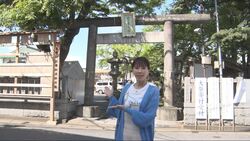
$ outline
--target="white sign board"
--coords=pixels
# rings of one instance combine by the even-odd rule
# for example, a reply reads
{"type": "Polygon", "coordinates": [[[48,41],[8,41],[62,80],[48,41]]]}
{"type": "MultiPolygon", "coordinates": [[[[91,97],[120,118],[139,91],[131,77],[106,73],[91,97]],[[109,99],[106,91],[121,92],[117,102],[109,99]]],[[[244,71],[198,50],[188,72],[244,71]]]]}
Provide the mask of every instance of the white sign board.
{"type": "Polygon", "coordinates": [[[236,104],[241,103],[246,103],[246,81],[245,83],[244,79],[241,79],[237,85],[236,92],[233,102],[234,103],[236,104]]]}
{"type": "Polygon", "coordinates": [[[233,105],[233,78],[222,78],[222,82],[220,83],[222,83],[221,98],[221,113],[222,119],[228,119],[232,120],[234,119],[233,114],[234,116],[233,105]]]}
{"type": "Polygon", "coordinates": [[[198,119],[207,119],[207,85],[206,78],[195,78],[195,118],[198,119]]]}
{"type": "Polygon", "coordinates": [[[210,77],[209,79],[208,77],[208,119],[219,119],[220,117],[220,113],[219,96],[219,78],[214,77],[210,77]]]}
{"type": "Polygon", "coordinates": [[[134,37],[136,35],[135,26],[135,15],[132,11],[132,13],[122,13],[121,19],[122,23],[122,33],[123,37],[134,37]]]}

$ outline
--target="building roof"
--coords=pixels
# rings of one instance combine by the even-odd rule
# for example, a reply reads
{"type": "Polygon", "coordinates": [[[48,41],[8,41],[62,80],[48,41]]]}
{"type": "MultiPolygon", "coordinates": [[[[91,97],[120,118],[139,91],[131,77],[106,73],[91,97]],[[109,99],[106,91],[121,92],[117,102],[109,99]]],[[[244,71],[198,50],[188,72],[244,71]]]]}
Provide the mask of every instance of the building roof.
{"type": "Polygon", "coordinates": [[[66,76],[73,79],[85,79],[84,77],[84,73],[82,68],[81,67],[81,66],[78,61],[65,61],[62,69],[62,75],[65,76],[66,76]]]}
{"type": "MultiPolygon", "coordinates": [[[[20,57],[25,57],[25,54],[29,53],[38,52],[39,52],[39,48],[38,50],[35,45],[20,45],[19,47],[20,57]]],[[[0,56],[1,60],[3,58],[15,58],[15,56],[0,56]]],[[[14,53],[17,51],[15,49],[9,52],[10,53],[14,53]]],[[[3,46],[2,47],[14,47],[10,45],[8,46],[8,45],[5,45],[3,46]]],[[[1,47],[1,43],[0,46],[1,47]]]]}
{"type": "MultiPolygon", "coordinates": [[[[21,45],[19,48],[19,52],[22,54],[31,53],[36,52],[40,52],[40,50],[35,47],[37,46],[33,45],[21,45]]],[[[16,51],[15,50],[10,53],[15,53],[16,51]]]]}

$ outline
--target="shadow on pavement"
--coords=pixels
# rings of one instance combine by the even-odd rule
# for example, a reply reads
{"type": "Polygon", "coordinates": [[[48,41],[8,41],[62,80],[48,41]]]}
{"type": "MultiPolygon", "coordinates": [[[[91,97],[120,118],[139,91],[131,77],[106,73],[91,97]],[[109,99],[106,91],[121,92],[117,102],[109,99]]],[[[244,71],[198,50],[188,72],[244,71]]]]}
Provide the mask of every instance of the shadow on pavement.
{"type": "Polygon", "coordinates": [[[52,140],[71,140],[69,141],[76,140],[80,141],[83,140],[93,140],[98,141],[96,140],[105,141],[112,141],[111,139],[94,137],[90,136],[77,135],[73,134],[63,133],[53,131],[49,131],[40,129],[27,129],[17,128],[14,126],[3,126],[5,127],[0,127],[0,140],[6,141],[7,140],[21,140],[19,141],[25,140],[29,140],[34,141],[38,140],[40,141],[47,140],[45,141],[52,140]]]}

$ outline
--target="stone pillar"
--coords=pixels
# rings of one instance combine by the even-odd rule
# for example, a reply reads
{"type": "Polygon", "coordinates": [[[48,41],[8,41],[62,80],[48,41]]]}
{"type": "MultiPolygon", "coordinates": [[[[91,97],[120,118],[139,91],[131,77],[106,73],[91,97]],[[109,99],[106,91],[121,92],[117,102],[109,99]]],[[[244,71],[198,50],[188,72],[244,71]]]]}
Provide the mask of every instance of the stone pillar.
{"type": "Polygon", "coordinates": [[[157,115],[158,116],[157,118],[161,120],[169,120],[174,121],[178,120],[178,112],[179,108],[173,106],[173,101],[174,85],[174,81],[173,83],[174,77],[174,60],[173,41],[173,25],[172,21],[166,21],[164,25],[164,105],[163,107],[159,107],[157,115]]]}
{"type": "Polygon", "coordinates": [[[94,92],[95,74],[96,55],[96,48],[97,30],[97,26],[95,25],[90,25],[89,29],[88,38],[87,56],[86,65],[85,83],[85,90],[84,105],[87,106],[91,106],[93,103],[94,92]]]}
{"type": "Polygon", "coordinates": [[[174,64],[173,45],[173,23],[170,21],[166,21],[164,25],[164,89],[164,97],[165,101],[164,105],[173,106],[173,83],[174,71],[173,73],[174,64]]]}

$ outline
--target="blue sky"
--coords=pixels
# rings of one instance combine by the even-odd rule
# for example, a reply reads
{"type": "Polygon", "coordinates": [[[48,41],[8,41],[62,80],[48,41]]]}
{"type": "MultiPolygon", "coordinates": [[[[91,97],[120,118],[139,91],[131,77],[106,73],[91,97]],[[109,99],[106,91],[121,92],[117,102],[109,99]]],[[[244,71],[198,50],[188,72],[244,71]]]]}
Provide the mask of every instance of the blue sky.
{"type": "MultiPolygon", "coordinates": [[[[81,28],[79,34],[75,36],[71,45],[69,53],[66,59],[67,60],[78,60],[82,67],[85,68],[86,66],[87,47],[88,35],[88,28],[81,28]]],[[[105,27],[101,28],[98,28],[98,33],[116,33],[121,32],[121,27],[105,27]]]]}
{"type": "MultiPolygon", "coordinates": [[[[86,68],[86,62],[87,48],[88,32],[88,28],[81,28],[79,34],[75,36],[71,45],[69,53],[66,59],[67,60],[78,60],[79,62],[83,68],[86,68]]],[[[117,33],[122,31],[121,27],[104,27],[102,28],[98,28],[98,33],[117,33]]],[[[167,6],[173,2],[173,0],[165,0],[165,5],[161,6],[164,7],[161,9],[163,9],[167,6]]],[[[140,32],[142,30],[143,26],[136,26],[136,32],[140,32]]]]}

